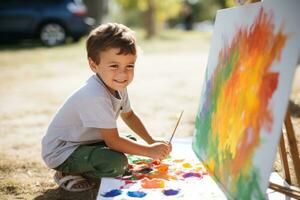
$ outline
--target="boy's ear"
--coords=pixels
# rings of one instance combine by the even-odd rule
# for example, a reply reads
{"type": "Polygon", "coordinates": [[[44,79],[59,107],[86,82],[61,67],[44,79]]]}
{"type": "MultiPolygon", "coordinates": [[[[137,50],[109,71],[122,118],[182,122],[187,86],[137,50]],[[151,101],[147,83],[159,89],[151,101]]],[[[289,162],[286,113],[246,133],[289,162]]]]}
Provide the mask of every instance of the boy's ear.
{"type": "Polygon", "coordinates": [[[93,60],[89,57],[88,58],[89,65],[92,71],[96,73],[96,70],[97,66],[93,60]]]}

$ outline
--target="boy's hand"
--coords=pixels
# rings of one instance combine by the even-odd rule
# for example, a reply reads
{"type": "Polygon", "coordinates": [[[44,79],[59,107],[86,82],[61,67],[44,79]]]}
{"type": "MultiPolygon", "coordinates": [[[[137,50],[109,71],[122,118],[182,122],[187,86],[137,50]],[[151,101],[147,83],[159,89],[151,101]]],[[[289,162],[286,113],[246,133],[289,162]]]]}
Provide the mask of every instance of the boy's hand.
{"type": "Polygon", "coordinates": [[[168,158],[167,157],[171,151],[172,147],[170,146],[172,145],[167,142],[163,141],[159,141],[150,145],[149,153],[149,157],[153,158],[154,159],[158,159],[162,160],[166,158],[168,158]]]}
{"type": "Polygon", "coordinates": [[[169,153],[172,152],[172,144],[168,142],[170,141],[161,140],[154,140],[154,142],[152,143],[160,142],[164,143],[168,145],[169,145],[169,149],[170,147],[169,152],[169,153]]]}

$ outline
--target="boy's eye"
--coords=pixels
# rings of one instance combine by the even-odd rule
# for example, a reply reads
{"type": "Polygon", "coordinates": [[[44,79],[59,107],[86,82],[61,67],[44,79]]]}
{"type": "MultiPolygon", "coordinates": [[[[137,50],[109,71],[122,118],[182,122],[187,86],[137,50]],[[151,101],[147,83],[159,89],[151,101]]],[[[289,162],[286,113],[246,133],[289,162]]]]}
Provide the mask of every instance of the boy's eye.
{"type": "Polygon", "coordinates": [[[127,68],[132,69],[134,68],[134,65],[128,65],[127,68]]]}
{"type": "Polygon", "coordinates": [[[111,65],[108,67],[115,69],[119,68],[118,67],[118,65],[111,65]]]}

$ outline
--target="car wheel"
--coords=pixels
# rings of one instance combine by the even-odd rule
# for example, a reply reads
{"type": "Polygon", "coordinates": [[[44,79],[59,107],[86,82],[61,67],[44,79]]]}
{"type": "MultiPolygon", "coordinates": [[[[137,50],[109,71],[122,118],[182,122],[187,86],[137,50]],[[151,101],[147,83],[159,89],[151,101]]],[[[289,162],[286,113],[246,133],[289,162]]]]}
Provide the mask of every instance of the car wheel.
{"type": "Polygon", "coordinates": [[[57,23],[51,22],[53,23],[48,23],[43,26],[40,30],[40,34],[39,32],[41,42],[45,45],[48,46],[54,46],[62,43],[65,42],[66,36],[66,32],[65,28],[61,25],[57,23]]]}

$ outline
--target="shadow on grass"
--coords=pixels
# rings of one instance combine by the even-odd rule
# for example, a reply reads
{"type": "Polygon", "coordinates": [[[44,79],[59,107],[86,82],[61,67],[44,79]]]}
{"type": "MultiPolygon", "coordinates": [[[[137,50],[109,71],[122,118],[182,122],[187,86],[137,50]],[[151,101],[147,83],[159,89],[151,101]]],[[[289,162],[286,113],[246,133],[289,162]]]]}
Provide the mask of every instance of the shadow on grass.
{"type": "Polygon", "coordinates": [[[23,40],[17,39],[1,39],[0,42],[0,51],[3,50],[14,50],[31,49],[36,48],[43,47],[42,43],[38,40],[27,39],[23,40]]]}
{"type": "Polygon", "coordinates": [[[67,45],[71,45],[76,43],[78,42],[74,42],[69,38],[67,38],[66,42],[62,44],[56,46],[50,47],[48,47],[42,44],[39,40],[33,39],[17,39],[11,40],[13,39],[9,39],[3,40],[5,39],[0,39],[0,51],[7,50],[13,50],[15,51],[27,49],[44,48],[53,48],[67,45]]]}
{"type": "Polygon", "coordinates": [[[50,189],[44,192],[45,193],[41,195],[34,198],[34,200],[83,200],[81,199],[88,200],[94,200],[97,198],[98,186],[97,188],[83,192],[69,192],[64,190],[60,188],[54,189],[50,189]]]}

